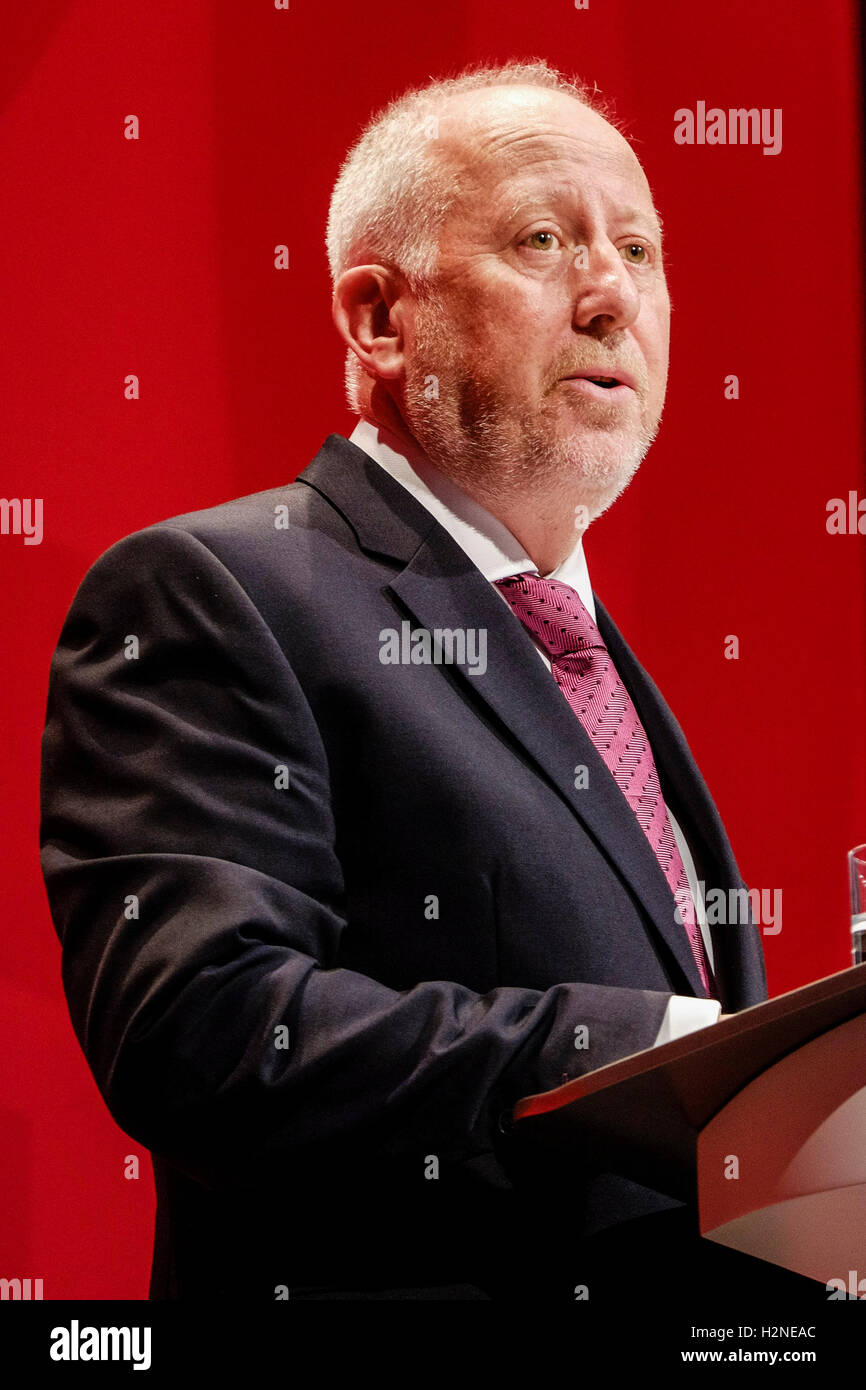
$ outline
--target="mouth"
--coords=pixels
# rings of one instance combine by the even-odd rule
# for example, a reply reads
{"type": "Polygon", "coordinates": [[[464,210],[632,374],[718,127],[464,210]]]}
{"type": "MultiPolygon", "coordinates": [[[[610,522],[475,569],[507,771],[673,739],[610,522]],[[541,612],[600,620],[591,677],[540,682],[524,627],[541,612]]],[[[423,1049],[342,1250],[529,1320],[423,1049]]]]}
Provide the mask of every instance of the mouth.
{"type": "Polygon", "coordinates": [[[596,399],[615,400],[624,400],[635,391],[635,380],[630,374],[622,372],[612,375],[586,370],[568,375],[562,379],[568,386],[596,399]]]}

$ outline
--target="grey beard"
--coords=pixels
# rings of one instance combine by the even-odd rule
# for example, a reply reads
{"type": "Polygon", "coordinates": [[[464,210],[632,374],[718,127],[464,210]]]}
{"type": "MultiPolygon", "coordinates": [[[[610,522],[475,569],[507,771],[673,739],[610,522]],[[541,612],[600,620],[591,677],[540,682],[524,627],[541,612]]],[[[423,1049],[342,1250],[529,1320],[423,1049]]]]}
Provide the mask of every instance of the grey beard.
{"type": "Polygon", "coordinates": [[[613,438],[622,418],[618,407],[592,402],[593,439],[557,436],[552,425],[545,429],[544,410],[534,419],[519,418],[489,381],[470,376],[455,357],[451,340],[441,329],[418,343],[418,353],[406,378],[404,394],[407,423],[430,461],[461,488],[481,500],[518,499],[532,494],[571,509],[582,504],[590,521],[605,511],[629,484],[659,430],[642,427],[637,436],[625,442],[613,438]],[[431,398],[430,378],[435,372],[438,395],[431,398]]]}

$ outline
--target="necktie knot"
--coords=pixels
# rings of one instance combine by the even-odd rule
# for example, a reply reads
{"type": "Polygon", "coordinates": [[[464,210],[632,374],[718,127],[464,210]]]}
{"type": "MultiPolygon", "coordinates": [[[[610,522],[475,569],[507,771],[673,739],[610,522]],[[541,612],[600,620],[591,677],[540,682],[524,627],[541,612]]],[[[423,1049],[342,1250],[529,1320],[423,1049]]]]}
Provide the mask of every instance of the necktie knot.
{"type": "Polygon", "coordinates": [[[551,657],[556,658],[571,653],[585,652],[589,658],[592,651],[607,651],[597,626],[577,593],[567,584],[528,573],[523,573],[495,582],[498,588],[524,626],[533,633],[551,657]]]}

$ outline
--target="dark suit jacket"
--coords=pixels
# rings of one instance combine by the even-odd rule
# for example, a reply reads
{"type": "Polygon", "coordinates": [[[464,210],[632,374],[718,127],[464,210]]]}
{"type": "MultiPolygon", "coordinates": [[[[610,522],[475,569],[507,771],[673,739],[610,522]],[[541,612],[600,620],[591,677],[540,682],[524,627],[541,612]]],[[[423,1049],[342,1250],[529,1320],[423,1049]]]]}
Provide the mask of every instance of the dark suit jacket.
{"type": "MultiPolygon", "coordinates": [[[[342,437],[332,434],[296,483],[152,526],[113,545],[86,574],[69,611],[52,666],[43,750],[43,866],[73,1025],[102,1094],[120,1126],[153,1152],[159,1202],[151,1297],[274,1299],[274,1288],[397,1296],[508,1297],[579,1283],[581,1240],[600,1226],[673,1205],[659,1194],[594,1170],[591,1152],[558,1188],[511,1171],[499,1118],[519,1098],[653,1044],[670,995],[701,993],[698,974],[666,880],[632,812],[518,620],[443,527],[383,469],[342,437]],[[407,619],[414,629],[487,629],[487,670],[474,675],[454,664],[382,664],[382,633],[407,619]],[[589,1048],[575,1048],[577,1026],[589,1025],[589,1048]],[[576,766],[589,768],[589,787],[575,788],[576,766]]],[[[708,888],[743,886],[719,816],[674,717],[597,599],[598,625],[651,739],[666,800],[681,823],[708,888]]],[[[727,927],[713,939],[723,1006],[729,1013],[763,1000],[767,988],[756,928],[727,927]]]]}

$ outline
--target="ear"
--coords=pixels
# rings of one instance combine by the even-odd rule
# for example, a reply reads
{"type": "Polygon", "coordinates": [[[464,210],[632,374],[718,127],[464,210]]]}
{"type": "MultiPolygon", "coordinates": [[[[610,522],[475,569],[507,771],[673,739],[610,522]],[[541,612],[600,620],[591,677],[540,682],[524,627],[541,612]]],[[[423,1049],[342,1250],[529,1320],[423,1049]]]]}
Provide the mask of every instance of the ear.
{"type": "Polygon", "coordinates": [[[401,376],[404,366],[404,343],[402,327],[402,298],[406,291],[405,281],[389,268],[379,265],[354,266],[344,272],[333,289],[332,310],[335,325],[346,343],[355,353],[365,368],[377,378],[395,379],[401,376]]]}

